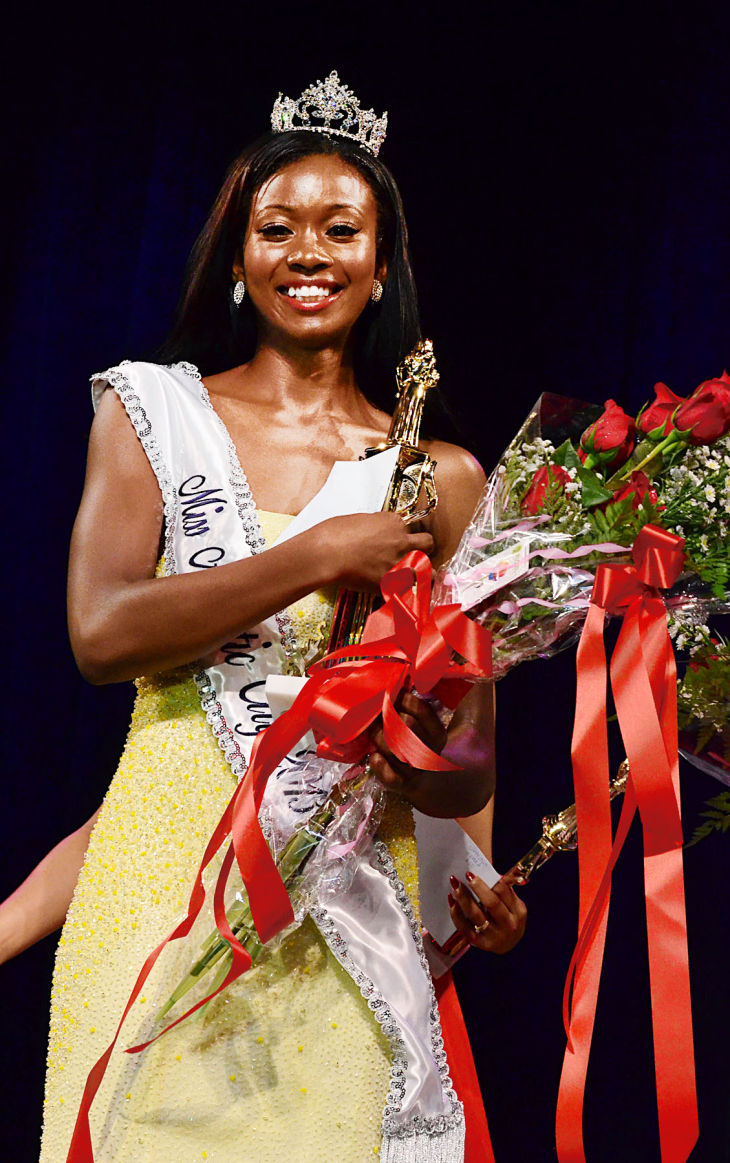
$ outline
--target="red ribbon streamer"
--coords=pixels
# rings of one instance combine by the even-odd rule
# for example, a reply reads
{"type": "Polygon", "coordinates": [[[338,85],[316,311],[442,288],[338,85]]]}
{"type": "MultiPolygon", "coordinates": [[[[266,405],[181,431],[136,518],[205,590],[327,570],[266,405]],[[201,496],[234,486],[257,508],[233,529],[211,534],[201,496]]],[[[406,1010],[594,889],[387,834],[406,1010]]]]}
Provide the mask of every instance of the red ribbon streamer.
{"type": "Polygon", "coordinates": [[[146,1043],[128,1049],[129,1054],[139,1052],[209,1001],[250,968],[252,960],[229,928],[224,905],[226,884],[235,858],[246,889],[254,923],[262,943],[268,941],[294,921],[291,903],[259,824],[258,813],[269,776],[311,726],[319,742],[318,754],[354,764],[373,750],[367,731],[381,713],[386,741],[395,755],[410,766],[443,771],[457,770],[456,766],[427,747],[403,722],[393,706],[401,690],[414,688],[423,694],[433,693],[450,707],[456,706],[474,678],[491,676],[491,641],[489,633],[464,615],[458,605],[438,606],[430,615],[431,565],[424,553],[411,552],[384,576],[380,586],[386,603],[368,618],[361,646],[336,649],[309,670],[310,678],[290,709],[257,735],[246,772],[209,841],[190,896],[186,917],[149,955],[140,972],[111,1043],[88,1074],[66,1163],[94,1163],[88,1113],[126,1018],[161,952],[168,943],[188,935],[206,900],[202,875],[224,842],[230,840],[214,890],[214,914],[218,930],[230,945],[234,960],[223,983],[146,1043]],[[451,661],[455,651],[467,664],[451,661]]]}
{"type": "Polygon", "coordinates": [[[555,1124],[559,1163],[585,1163],[582,1123],[584,1092],[601,974],[613,870],[638,804],[643,829],[645,889],[655,1067],[662,1163],[685,1163],[698,1137],[698,1123],[683,875],[676,716],[676,669],[666,624],[666,608],[658,590],[672,587],[682,569],[684,540],[650,524],[640,531],[633,548],[634,565],[604,564],[597,568],[591,602],[578,649],[576,711],[572,747],[578,833],[580,902],[579,936],[566,981],[563,1010],[568,1038],[560,1084],[555,1124]],[[624,620],[611,663],[611,684],[630,771],[618,832],[612,841],[606,713],[606,663],[603,633],[605,613],[623,615],[624,620]]]}

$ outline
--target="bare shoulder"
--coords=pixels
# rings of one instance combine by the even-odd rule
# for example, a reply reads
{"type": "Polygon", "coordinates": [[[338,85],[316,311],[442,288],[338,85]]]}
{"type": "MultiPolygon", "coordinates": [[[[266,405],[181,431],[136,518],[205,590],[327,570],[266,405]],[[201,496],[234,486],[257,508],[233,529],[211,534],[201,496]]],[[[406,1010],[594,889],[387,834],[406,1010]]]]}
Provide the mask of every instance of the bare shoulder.
{"type": "Polygon", "coordinates": [[[438,440],[424,442],[424,447],[437,463],[436,474],[441,476],[444,482],[456,484],[462,489],[475,489],[480,492],[486,480],[484,471],[478,460],[467,450],[457,445],[438,440]]]}
{"type": "Polygon", "coordinates": [[[108,388],[103,394],[91,427],[87,472],[87,484],[99,477],[109,477],[126,484],[133,479],[143,487],[153,490],[158,489],[154,473],[124,406],[116,392],[108,388]]]}
{"type": "Polygon", "coordinates": [[[431,531],[436,542],[436,564],[440,564],[453,554],[476,507],[486,481],[485,473],[476,458],[463,447],[441,441],[435,440],[423,443],[424,450],[436,461],[435,482],[439,500],[431,525],[431,531]]]}

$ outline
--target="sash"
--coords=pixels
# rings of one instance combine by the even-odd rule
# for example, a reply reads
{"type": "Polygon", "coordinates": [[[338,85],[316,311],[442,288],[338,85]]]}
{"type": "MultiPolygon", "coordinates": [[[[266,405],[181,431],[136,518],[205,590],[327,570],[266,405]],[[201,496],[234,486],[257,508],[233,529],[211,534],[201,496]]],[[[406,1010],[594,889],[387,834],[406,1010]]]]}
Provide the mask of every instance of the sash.
{"type": "MultiPolygon", "coordinates": [[[[464,1114],[450,1081],[435,995],[417,920],[385,845],[374,838],[362,848],[348,889],[338,895],[318,898],[308,910],[332,952],[358,986],[391,1045],[391,1080],[383,1117],[381,1159],[385,1163],[462,1163],[464,1156],[464,1114]]],[[[263,551],[266,547],[252,494],[227,429],[213,408],[197,368],[184,362],[169,366],[127,361],[92,378],[92,394],[95,407],[108,386],[118,393],[158,480],[165,514],[165,572],[169,575],[216,567],[263,551]]],[[[254,739],[272,720],[264,691],[267,674],[304,671],[290,617],[284,610],[224,644],[194,675],[202,707],[235,778],[243,776],[254,739]]],[[[345,769],[345,765],[314,759],[314,741],[306,736],[270,777],[261,811],[262,822],[282,839],[321,805],[345,769]]],[[[309,528],[330,516],[382,509],[396,451],[390,450],[362,462],[336,462],[328,482],[279,540],[309,528]]]]}

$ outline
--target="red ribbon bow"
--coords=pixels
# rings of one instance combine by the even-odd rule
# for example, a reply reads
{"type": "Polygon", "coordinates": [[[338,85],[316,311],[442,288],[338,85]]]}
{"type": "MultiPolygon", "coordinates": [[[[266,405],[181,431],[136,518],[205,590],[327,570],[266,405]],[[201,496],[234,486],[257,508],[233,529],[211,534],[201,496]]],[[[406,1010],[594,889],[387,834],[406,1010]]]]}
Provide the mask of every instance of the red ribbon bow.
{"type": "Polygon", "coordinates": [[[128,1049],[129,1054],[141,1051],[228,986],[251,966],[250,956],[235,937],[227,921],[224,902],[227,881],[235,858],[245,886],[255,927],[265,943],[294,921],[291,903],[259,824],[258,813],[269,776],[311,726],[319,740],[318,754],[355,763],[373,749],[367,731],[381,713],[386,741],[396,757],[412,766],[434,770],[455,770],[456,766],[427,747],[401,720],[394,705],[400,691],[411,686],[423,694],[432,692],[450,707],[456,706],[468,688],[470,678],[491,676],[491,641],[489,632],[465,616],[458,605],[437,606],[430,614],[431,564],[423,552],[411,552],[384,576],[380,586],[386,603],[368,618],[361,645],[337,649],[309,669],[310,678],[290,709],[256,737],[247,770],[208,843],[191,894],[185,919],[149,955],[140,972],[111,1043],[88,1075],[66,1163],[94,1163],[88,1114],[124,1022],[162,950],[170,942],[188,935],[206,900],[202,875],[224,842],[230,839],[214,891],[214,915],[219,932],[229,942],[234,960],[222,984],[148,1042],[128,1049]],[[452,661],[453,652],[468,660],[468,665],[452,661]]]}
{"type": "Polygon", "coordinates": [[[670,588],[681,574],[684,540],[649,524],[639,532],[632,550],[634,564],[603,564],[597,568],[590,606],[578,648],[576,709],[572,748],[578,832],[580,898],[578,939],[567,977],[564,999],[564,1016],[568,1040],[559,1089],[556,1131],[559,1163],[585,1163],[582,1129],[583,1098],[604,952],[612,873],[638,804],[644,839],[644,869],[651,998],[661,1153],[663,1163],[684,1163],[698,1138],[698,1128],[682,858],[676,711],[676,669],[666,624],[666,609],[659,590],[670,588]],[[606,664],[603,630],[606,613],[623,615],[624,621],[610,665],[611,683],[630,773],[616,837],[612,840],[606,712],[606,664]]]}

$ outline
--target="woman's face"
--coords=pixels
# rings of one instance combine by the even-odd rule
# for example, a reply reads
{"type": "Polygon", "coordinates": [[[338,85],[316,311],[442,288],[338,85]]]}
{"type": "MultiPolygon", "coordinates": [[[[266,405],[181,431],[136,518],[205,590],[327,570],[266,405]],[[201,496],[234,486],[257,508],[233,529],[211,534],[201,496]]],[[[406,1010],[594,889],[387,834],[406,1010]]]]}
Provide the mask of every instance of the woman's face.
{"type": "Polygon", "coordinates": [[[382,264],[376,271],[377,239],[377,209],[374,195],[360,173],[335,155],[314,155],[288,165],[263,185],[254,196],[244,243],[243,266],[234,266],[234,278],[243,278],[257,316],[260,340],[291,340],[308,348],[343,344],[369,300],[374,277],[385,278],[382,264]]]}

